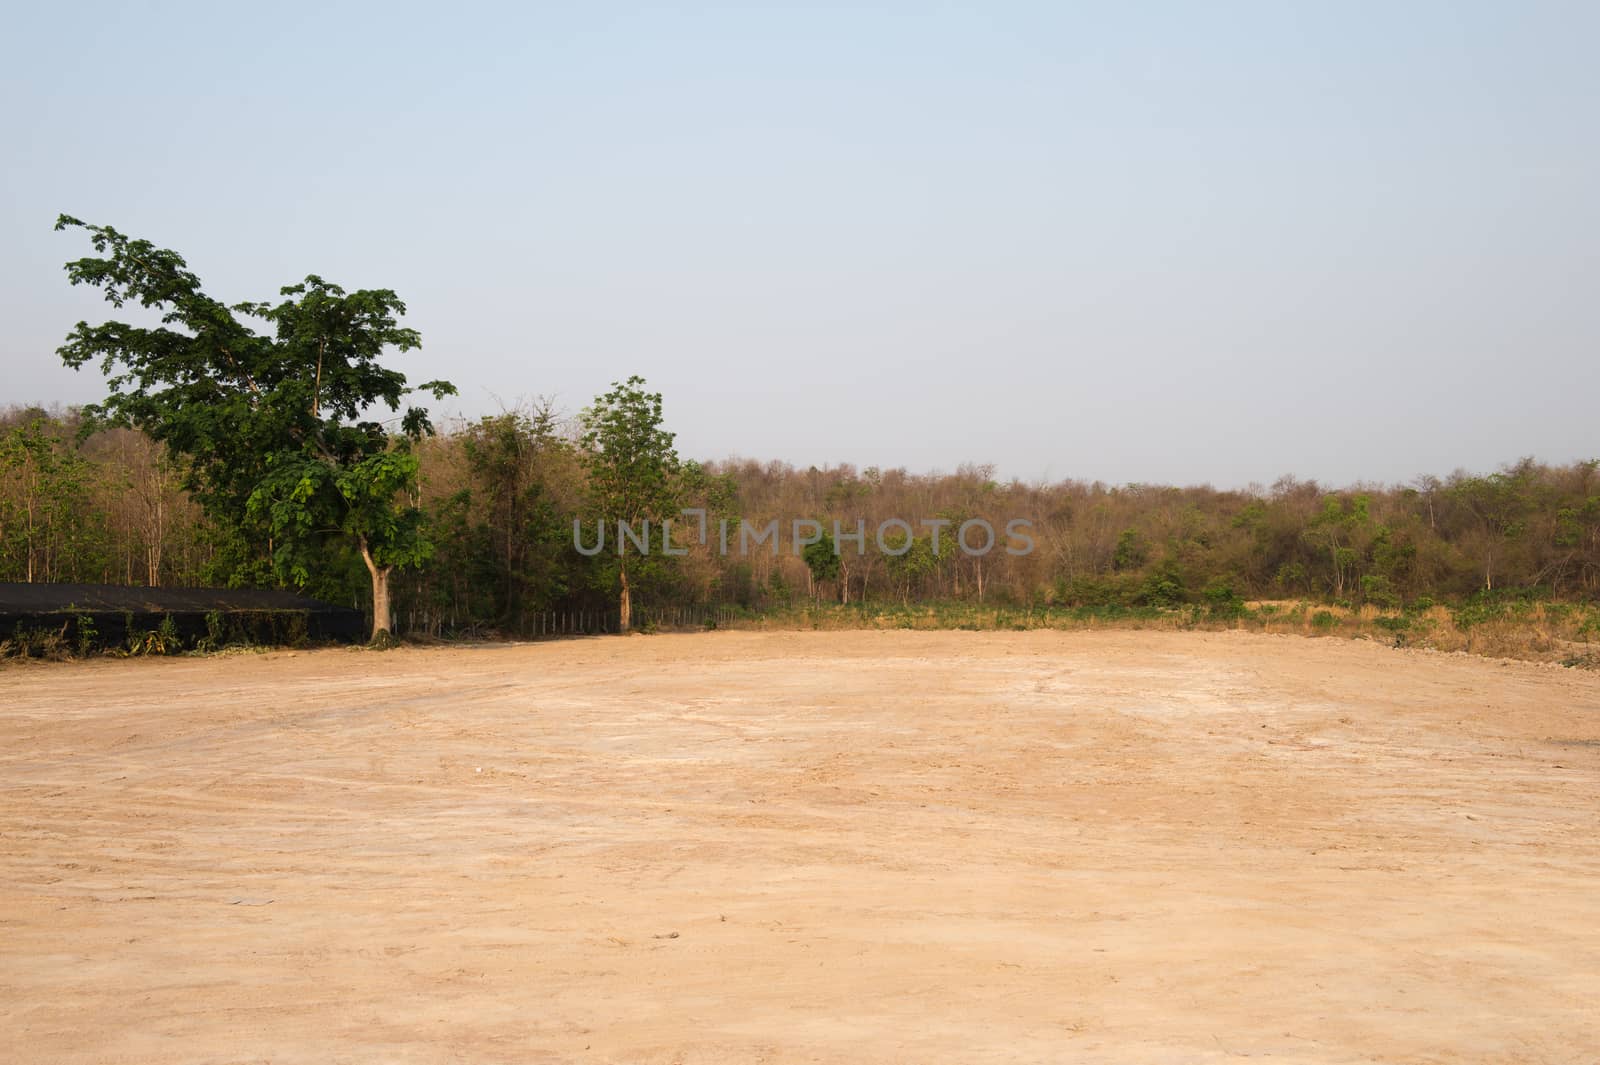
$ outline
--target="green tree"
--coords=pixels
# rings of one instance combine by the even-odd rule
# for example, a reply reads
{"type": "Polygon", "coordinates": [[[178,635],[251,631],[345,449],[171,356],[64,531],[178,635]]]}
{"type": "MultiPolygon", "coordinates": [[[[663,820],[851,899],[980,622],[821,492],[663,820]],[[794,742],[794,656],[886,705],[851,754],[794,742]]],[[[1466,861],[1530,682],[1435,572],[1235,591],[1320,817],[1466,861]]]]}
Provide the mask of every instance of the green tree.
{"type": "Polygon", "coordinates": [[[631,560],[629,552],[638,550],[621,533],[621,525],[642,531],[648,544],[650,523],[660,524],[676,510],[679,493],[679,460],[674,447],[675,434],[663,429],[661,394],[646,391],[644,378],[634,375],[614,386],[581,415],[581,441],[587,473],[590,508],[604,529],[615,535],[615,573],[619,591],[620,628],[625,631],[631,627],[633,571],[650,560],[648,554],[631,560]]]}
{"type": "Polygon", "coordinates": [[[1332,595],[1337,599],[1343,599],[1349,590],[1357,587],[1358,571],[1370,524],[1370,495],[1358,494],[1348,499],[1331,494],[1324,497],[1322,510],[1309,524],[1304,534],[1307,542],[1327,552],[1330,565],[1332,595]]]}
{"type": "Polygon", "coordinates": [[[1134,529],[1125,529],[1119,536],[1113,554],[1113,571],[1124,572],[1138,569],[1144,565],[1148,558],[1147,548],[1134,529]]]}
{"type": "Polygon", "coordinates": [[[571,532],[563,527],[554,498],[544,481],[546,467],[567,460],[571,444],[557,434],[555,411],[542,405],[528,412],[507,412],[483,418],[458,434],[472,484],[482,515],[482,526],[474,530],[484,547],[484,580],[498,605],[492,620],[505,630],[524,631],[533,612],[561,599],[570,590],[571,532]]]}
{"type": "Polygon", "coordinates": [[[813,592],[816,583],[836,580],[841,574],[841,557],[834,540],[830,533],[825,529],[821,533],[821,539],[806,546],[802,552],[802,558],[808,569],[813,582],[813,592]]]}
{"type": "Polygon", "coordinates": [[[390,580],[394,569],[424,564],[434,551],[415,497],[419,465],[404,436],[392,445],[341,463],[320,454],[287,451],[279,455],[247,502],[250,514],[264,516],[275,540],[273,562],[279,573],[298,586],[307,585],[330,540],[354,544],[372,582],[373,641],[385,640],[392,627],[390,580]]]}
{"type": "Polygon", "coordinates": [[[886,568],[891,577],[899,581],[902,604],[908,606],[912,597],[926,580],[937,572],[941,558],[952,553],[951,544],[942,541],[938,552],[934,551],[931,536],[909,537],[902,533],[897,538],[885,544],[891,551],[903,549],[900,554],[887,553],[885,560],[886,568]]]}
{"type": "Polygon", "coordinates": [[[51,582],[90,579],[103,559],[103,515],[94,511],[89,495],[91,465],[72,443],[71,434],[42,411],[32,410],[22,420],[0,434],[0,579],[51,582]]]}
{"type": "Polygon", "coordinates": [[[1492,591],[1494,587],[1498,548],[1502,553],[1525,532],[1527,515],[1532,506],[1534,465],[1531,459],[1525,459],[1505,471],[1482,477],[1472,477],[1453,481],[1448,490],[1449,497],[1468,512],[1479,530],[1483,562],[1483,590],[1492,591]]]}
{"type": "Polygon", "coordinates": [[[329,543],[342,542],[357,550],[370,576],[375,640],[391,631],[388,582],[394,568],[423,563],[431,551],[415,501],[417,465],[408,443],[433,431],[426,410],[408,406],[400,416],[398,437],[370,415],[375,406],[399,413],[406,396],[421,389],[440,399],[456,390],[443,380],[408,388],[405,376],[379,362],[389,348],[404,352],[420,346],[420,334],[397,323],[406,308],[392,290],[347,291],[314,275],[280,290],[281,301],[227,305],[207,294],[180,254],[64,215],[55,228],[84,228],[98,254],[67,263],[70,283],[96,286],[116,309],[132,301],[159,315],[159,326],[141,326],[115,321],[93,326],[80,321],[58,353],[74,369],[99,359],[112,394],[85,412],[93,419],[138,427],[186,461],[185,484],[217,521],[268,537],[278,577],[304,587],[329,543]]]}

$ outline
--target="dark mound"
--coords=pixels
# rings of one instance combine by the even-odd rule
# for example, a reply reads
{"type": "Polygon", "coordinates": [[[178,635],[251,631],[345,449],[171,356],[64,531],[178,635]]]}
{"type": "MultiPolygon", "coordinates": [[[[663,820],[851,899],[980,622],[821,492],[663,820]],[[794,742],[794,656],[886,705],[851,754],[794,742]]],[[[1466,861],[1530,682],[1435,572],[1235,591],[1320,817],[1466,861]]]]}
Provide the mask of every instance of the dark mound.
{"type": "Polygon", "coordinates": [[[152,588],[78,584],[0,583],[0,637],[45,631],[58,632],[78,645],[119,646],[143,634],[163,631],[191,646],[207,641],[214,645],[238,642],[269,644],[324,640],[357,642],[365,637],[366,622],[360,611],[335,606],[281,590],[152,588]]]}

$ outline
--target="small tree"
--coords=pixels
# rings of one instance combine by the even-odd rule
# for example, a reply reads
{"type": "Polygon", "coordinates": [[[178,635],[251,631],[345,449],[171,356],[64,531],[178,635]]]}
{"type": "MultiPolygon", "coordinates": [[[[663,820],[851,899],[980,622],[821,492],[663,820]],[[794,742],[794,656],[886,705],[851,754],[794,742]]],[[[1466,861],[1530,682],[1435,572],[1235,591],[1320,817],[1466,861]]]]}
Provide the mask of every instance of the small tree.
{"type": "Polygon", "coordinates": [[[1112,561],[1114,572],[1125,572],[1141,568],[1148,559],[1148,550],[1136,531],[1132,529],[1124,529],[1119,536],[1114,549],[1112,561]]]}
{"type": "Polygon", "coordinates": [[[280,290],[281,302],[226,305],[208,295],[180,255],[115,231],[62,215],[55,228],[84,228],[99,255],[67,263],[70,283],[96,286],[117,309],[132,301],[160,314],[160,325],[146,328],[116,321],[75,327],[58,353],[74,369],[98,358],[112,391],[106,402],[85,409],[92,419],[139,427],[186,461],[185,482],[212,518],[240,530],[255,523],[270,536],[273,564],[280,577],[304,586],[324,544],[341,539],[358,550],[372,582],[374,640],[386,636],[391,627],[388,581],[393,568],[424,562],[431,550],[414,500],[417,465],[408,443],[433,431],[425,409],[410,406],[402,414],[397,439],[367,413],[380,403],[396,413],[407,395],[422,389],[438,399],[456,390],[443,380],[408,388],[404,375],[378,362],[388,348],[406,351],[421,346],[418,333],[397,323],[406,308],[392,290],[346,291],[314,275],[280,290]],[[248,320],[262,321],[271,331],[256,330],[248,320]]]}
{"type": "Polygon", "coordinates": [[[1526,459],[1500,473],[1454,481],[1448,490],[1448,495],[1471,515],[1480,532],[1483,557],[1483,587],[1486,592],[1493,590],[1497,547],[1505,549],[1526,531],[1526,516],[1532,508],[1532,485],[1535,480],[1533,459],[1526,459]]]}
{"type": "Polygon", "coordinates": [[[820,533],[821,539],[806,546],[802,553],[802,558],[809,571],[813,584],[813,594],[817,583],[832,581],[840,577],[842,561],[834,539],[828,531],[824,530],[820,533]]]}
{"type": "Polygon", "coordinates": [[[618,533],[619,523],[642,529],[645,523],[659,523],[677,507],[679,462],[674,446],[675,435],[662,427],[662,395],[645,391],[645,380],[631,375],[625,382],[617,383],[581,414],[581,437],[592,512],[615,538],[616,573],[619,590],[619,627],[625,631],[631,627],[631,574],[644,559],[630,559],[630,544],[618,533]]]}
{"type": "Polygon", "coordinates": [[[1332,593],[1336,599],[1344,598],[1348,590],[1357,586],[1358,568],[1363,557],[1364,539],[1370,531],[1370,496],[1358,494],[1347,500],[1332,494],[1324,497],[1322,510],[1308,525],[1303,535],[1308,543],[1327,551],[1330,565],[1332,593]]]}

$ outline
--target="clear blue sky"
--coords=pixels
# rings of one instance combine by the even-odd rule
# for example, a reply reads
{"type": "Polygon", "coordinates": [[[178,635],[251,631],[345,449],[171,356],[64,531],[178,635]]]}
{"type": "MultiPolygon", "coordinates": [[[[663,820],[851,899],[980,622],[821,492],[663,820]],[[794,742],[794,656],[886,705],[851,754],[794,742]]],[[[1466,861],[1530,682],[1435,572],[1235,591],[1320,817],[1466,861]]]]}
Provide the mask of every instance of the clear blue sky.
{"type": "Polygon", "coordinates": [[[543,393],[572,410],[631,372],[662,390],[683,453],[951,470],[960,462],[994,462],[1005,476],[1244,484],[1290,473],[1340,483],[1492,467],[1527,453],[1555,462],[1600,455],[1600,5],[1505,2],[861,5],[11,4],[1,45],[0,402],[86,402],[102,394],[98,374],[63,370],[53,350],[76,320],[105,314],[90,292],[68,288],[60,264],[87,251],[81,236],[50,231],[57,212],[105,223],[180,250],[221,299],[260,299],[311,271],[352,287],[394,287],[425,344],[398,364],[417,380],[446,375],[463,391],[446,413],[480,414],[543,393]]]}

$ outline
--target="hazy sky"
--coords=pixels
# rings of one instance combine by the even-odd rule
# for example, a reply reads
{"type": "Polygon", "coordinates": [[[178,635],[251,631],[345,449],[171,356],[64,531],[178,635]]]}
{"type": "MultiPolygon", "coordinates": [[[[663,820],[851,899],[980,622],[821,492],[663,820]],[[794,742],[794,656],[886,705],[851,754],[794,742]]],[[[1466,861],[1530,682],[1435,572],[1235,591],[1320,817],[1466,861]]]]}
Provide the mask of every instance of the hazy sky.
{"type": "Polygon", "coordinates": [[[396,288],[425,344],[396,363],[416,380],[446,375],[463,393],[445,412],[474,416],[542,394],[573,410],[630,372],[661,390],[683,454],[950,470],[962,462],[993,462],[1005,476],[1244,485],[1289,473],[1341,483],[1495,467],[1526,453],[1557,462],[1600,454],[1600,3],[920,4],[13,4],[0,34],[0,402],[87,402],[103,394],[98,372],[64,370],[53,351],[77,319],[105,315],[93,292],[68,287],[60,264],[89,251],[81,235],[51,232],[62,211],[179,249],[219,299],[261,299],[312,271],[347,286],[396,288]]]}

